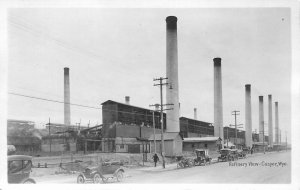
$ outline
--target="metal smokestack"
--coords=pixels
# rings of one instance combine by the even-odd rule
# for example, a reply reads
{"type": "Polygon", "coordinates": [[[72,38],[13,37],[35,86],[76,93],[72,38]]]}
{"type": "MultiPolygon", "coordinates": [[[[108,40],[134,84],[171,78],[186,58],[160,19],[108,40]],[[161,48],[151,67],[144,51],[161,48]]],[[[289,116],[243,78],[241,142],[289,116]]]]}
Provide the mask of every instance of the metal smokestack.
{"type": "Polygon", "coordinates": [[[259,96],[259,142],[263,142],[264,136],[264,116],[263,101],[263,96],[259,96]]]}
{"type": "Polygon", "coordinates": [[[252,118],[251,101],[251,86],[250,84],[246,84],[245,87],[245,130],[246,128],[245,141],[246,147],[250,147],[251,148],[253,143],[252,140],[252,118]]]}
{"type": "Polygon", "coordinates": [[[167,86],[166,95],[166,100],[168,104],[175,104],[171,107],[174,109],[170,110],[165,111],[167,115],[166,130],[168,132],[178,132],[180,131],[179,124],[179,93],[178,88],[179,90],[178,83],[178,59],[177,36],[177,17],[173,16],[168,16],[166,19],[166,74],[168,79],[169,87],[169,89],[167,86]]]}
{"type": "Polygon", "coordinates": [[[130,96],[125,96],[125,103],[129,105],[130,105],[130,96]]]}
{"type": "Polygon", "coordinates": [[[67,68],[64,68],[64,124],[66,125],[70,125],[71,121],[69,120],[71,120],[70,111],[70,89],[69,72],[69,68],[65,67],[67,68]]]}
{"type": "Polygon", "coordinates": [[[215,58],[213,59],[214,63],[214,136],[219,137],[224,141],[223,130],[223,113],[222,94],[222,82],[221,63],[221,58],[215,58]]]}
{"type": "Polygon", "coordinates": [[[194,108],[194,120],[197,120],[197,108],[194,108]]]}
{"type": "Polygon", "coordinates": [[[272,95],[268,95],[268,138],[269,144],[272,148],[273,146],[273,130],[272,115],[272,95]]]}
{"type": "Polygon", "coordinates": [[[278,110],[278,102],[275,102],[275,143],[278,144],[279,144],[279,125],[278,110]]]}

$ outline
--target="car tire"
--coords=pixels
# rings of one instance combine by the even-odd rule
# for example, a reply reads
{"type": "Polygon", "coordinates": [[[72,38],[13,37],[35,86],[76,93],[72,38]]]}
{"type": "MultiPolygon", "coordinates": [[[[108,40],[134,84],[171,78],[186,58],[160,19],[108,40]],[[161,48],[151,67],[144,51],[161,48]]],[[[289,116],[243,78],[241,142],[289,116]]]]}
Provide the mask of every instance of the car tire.
{"type": "Polygon", "coordinates": [[[100,183],[102,179],[101,178],[100,174],[98,173],[96,173],[93,178],[93,181],[96,185],[96,183],[100,183]]]}
{"type": "Polygon", "coordinates": [[[120,171],[117,172],[116,177],[117,181],[120,182],[123,180],[124,174],[123,175],[124,172],[120,170],[120,171]]]}
{"type": "Polygon", "coordinates": [[[28,179],[24,181],[23,184],[36,184],[36,182],[32,179],[28,179]]]}
{"type": "Polygon", "coordinates": [[[77,183],[80,184],[84,184],[85,183],[85,179],[84,179],[83,175],[79,175],[77,178],[77,183]]]}

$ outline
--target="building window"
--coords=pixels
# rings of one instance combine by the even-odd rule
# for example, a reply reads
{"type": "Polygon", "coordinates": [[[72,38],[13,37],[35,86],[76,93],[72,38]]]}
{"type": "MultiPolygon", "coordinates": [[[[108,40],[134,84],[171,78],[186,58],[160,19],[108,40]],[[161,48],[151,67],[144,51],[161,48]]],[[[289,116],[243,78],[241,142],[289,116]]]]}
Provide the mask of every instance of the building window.
{"type": "Polygon", "coordinates": [[[209,145],[205,144],[205,148],[208,148],[208,146],[209,145]]]}
{"type": "Polygon", "coordinates": [[[120,147],[120,149],[124,149],[124,144],[121,144],[120,147]]]}

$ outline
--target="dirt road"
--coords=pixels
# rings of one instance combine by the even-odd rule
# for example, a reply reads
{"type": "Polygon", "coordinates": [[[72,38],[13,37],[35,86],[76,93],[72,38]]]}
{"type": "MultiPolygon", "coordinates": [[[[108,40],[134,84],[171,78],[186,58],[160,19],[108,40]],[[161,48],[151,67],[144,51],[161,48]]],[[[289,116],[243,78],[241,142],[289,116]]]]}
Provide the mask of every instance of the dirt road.
{"type": "MultiPolygon", "coordinates": [[[[279,152],[260,154],[233,162],[225,162],[217,163],[205,166],[198,166],[190,168],[165,171],[155,171],[127,170],[127,177],[120,183],[245,183],[266,184],[275,183],[273,184],[286,183],[291,183],[291,153],[290,152],[279,152]]],[[[37,183],[76,183],[77,174],[71,175],[57,175],[45,176],[36,178],[37,183]]]]}

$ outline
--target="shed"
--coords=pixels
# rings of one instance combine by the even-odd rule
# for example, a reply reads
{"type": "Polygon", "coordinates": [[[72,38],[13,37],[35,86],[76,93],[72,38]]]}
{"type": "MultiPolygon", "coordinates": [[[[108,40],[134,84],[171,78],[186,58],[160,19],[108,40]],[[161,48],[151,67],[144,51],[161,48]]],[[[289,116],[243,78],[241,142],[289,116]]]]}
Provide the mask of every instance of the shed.
{"type": "Polygon", "coordinates": [[[208,149],[211,154],[212,154],[211,156],[215,157],[216,154],[217,156],[217,151],[219,150],[221,143],[221,138],[219,137],[192,137],[190,138],[184,138],[183,141],[183,151],[190,152],[194,152],[195,149],[208,149]]]}
{"type": "MultiPolygon", "coordinates": [[[[167,156],[173,156],[180,155],[182,152],[182,145],[183,139],[179,133],[173,132],[167,132],[163,134],[164,138],[165,154],[167,156]]],[[[154,134],[150,136],[148,140],[149,140],[151,145],[151,150],[149,151],[153,152],[155,151],[154,146],[154,138],[156,142],[156,152],[161,152],[161,134],[154,134]]]]}

